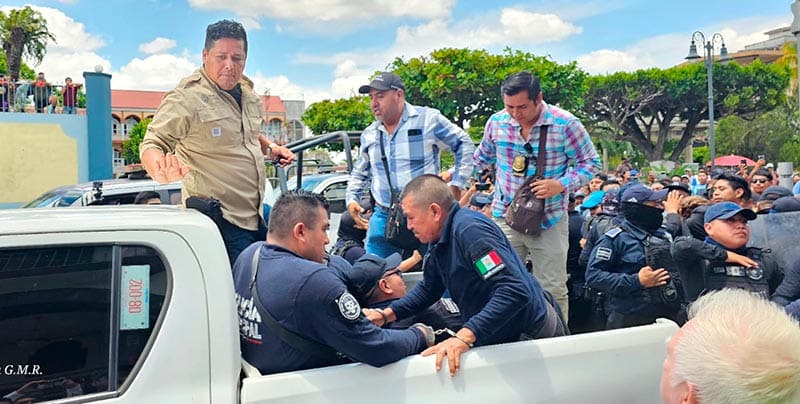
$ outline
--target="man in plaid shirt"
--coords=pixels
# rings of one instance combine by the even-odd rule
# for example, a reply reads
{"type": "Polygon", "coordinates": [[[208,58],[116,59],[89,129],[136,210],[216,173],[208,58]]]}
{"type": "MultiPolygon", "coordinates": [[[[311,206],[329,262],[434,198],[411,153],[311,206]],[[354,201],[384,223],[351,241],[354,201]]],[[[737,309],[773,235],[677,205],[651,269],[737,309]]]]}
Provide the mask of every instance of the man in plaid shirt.
{"type": "Polygon", "coordinates": [[[568,310],[566,259],[568,246],[567,196],[588,182],[601,167],[601,162],[587,131],[574,115],[558,107],[546,104],[543,100],[539,80],[529,72],[523,71],[511,75],[505,79],[501,87],[505,108],[491,116],[485,127],[484,136],[473,157],[475,165],[482,168],[495,163],[496,167],[495,191],[492,208],[494,218],[522,259],[531,253],[534,275],[542,286],[554,295],[566,317],[568,310]],[[532,236],[517,232],[507,225],[504,218],[506,209],[521,184],[530,175],[541,175],[544,179],[534,182],[532,188],[536,196],[545,200],[545,213],[542,223],[542,233],[532,236]],[[538,155],[540,131],[542,126],[547,126],[547,135],[543,173],[536,173],[536,160],[538,155]]]}

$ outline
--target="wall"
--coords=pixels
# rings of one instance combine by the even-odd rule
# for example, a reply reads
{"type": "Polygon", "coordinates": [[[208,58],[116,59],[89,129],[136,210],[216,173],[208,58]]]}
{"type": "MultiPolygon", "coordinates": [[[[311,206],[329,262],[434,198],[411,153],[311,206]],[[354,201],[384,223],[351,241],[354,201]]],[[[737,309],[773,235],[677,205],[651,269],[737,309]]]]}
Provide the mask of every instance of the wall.
{"type": "Polygon", "coordinates": [[[0,208],[17,207],[33,199],[46,191],[58,186],[88,181],[88,149],[87,118],[81,115],[62,115],[11,113],[0,113],[0,208]]]}

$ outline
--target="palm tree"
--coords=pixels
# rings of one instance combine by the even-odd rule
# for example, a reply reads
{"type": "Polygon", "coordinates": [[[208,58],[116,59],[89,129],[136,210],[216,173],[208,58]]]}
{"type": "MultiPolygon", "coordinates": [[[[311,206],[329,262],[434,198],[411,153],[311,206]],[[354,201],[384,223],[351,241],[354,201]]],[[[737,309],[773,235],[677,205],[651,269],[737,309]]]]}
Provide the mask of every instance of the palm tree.
{"type": "Polygon", "coordinates": [[[41,62],[46,52],[46,45],[49,40],[55,41],[55,37],[47,28],[47,21],[39,12],[34,10],[28,5],[21,9],[11,9],[7,15],[0,10],[0,43],[5,54],[8,70],[8,74],[13,81],[18,80],[20,68],[23,56],[31,59],[37,64],[41,62]]]}

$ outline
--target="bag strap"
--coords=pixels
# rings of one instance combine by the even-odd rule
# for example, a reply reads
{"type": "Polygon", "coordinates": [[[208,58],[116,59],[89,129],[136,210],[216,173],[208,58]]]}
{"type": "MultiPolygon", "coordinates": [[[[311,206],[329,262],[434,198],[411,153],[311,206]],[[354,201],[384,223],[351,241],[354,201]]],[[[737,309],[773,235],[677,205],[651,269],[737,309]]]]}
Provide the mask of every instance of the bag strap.
{"type": "Polygon", "coordinates": [[[538,153],[536,167],[536,175],[544,179],[544,167],[545,153],[547,137],[548,130],[548,126],[542,125],[540,128],[540,133],[538,149],[538,153]]]}
{"type": "Polygon", "coordinates": [[[384,144],[384,136],[382,131],[378,130],[380,134],[379,139],[381,153],[381,157],[390,191],[390,204],[394,203],[396,195],[394,187],[392,185],[388,165],[384,144]]]}
{"type": "Polygon", "coordinates": [[[261,314],[265,325],[273,332],[278,335],[279,339],[293,348],[321,360],[328,361],[338,361],[340,357],[337,352],[328,346],[309,339],[291,331],[280,324],[263,305],[259,296],[256,284],[260,254],[266,244],[262,243],[259,247],[255,249],[250,267],[251,275],[250,289],[251,295],[257,308],[261,314]]]}

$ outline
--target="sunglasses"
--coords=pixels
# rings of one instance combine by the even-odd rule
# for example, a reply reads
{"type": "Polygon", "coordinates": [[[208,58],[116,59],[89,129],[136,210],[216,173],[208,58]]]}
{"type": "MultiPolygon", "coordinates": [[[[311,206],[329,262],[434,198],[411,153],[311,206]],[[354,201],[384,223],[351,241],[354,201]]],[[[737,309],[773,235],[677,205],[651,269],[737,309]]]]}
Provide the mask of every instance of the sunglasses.
{"type": "Polygon", "coordinates": [[[759,183],[764,184],[762,183],[766,183],[769,181],[766,179],[754,179],[750,182],[755,183],[759,183]]]}

